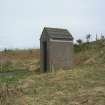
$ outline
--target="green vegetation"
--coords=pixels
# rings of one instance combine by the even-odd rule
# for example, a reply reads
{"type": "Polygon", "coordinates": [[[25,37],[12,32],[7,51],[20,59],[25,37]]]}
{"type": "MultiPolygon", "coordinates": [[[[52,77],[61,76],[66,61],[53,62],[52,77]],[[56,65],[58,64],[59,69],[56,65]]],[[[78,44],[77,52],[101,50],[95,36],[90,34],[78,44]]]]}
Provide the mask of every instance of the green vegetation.
{"type": "Polygon", "coordinates": [[[105,40],[99,40],[96,42],[82,43],[79,45],[75,45],[75,65],[73,69],[64,71],[60,70],[56,72],[48,73],[38,73],[37,71],[39,67],[39,59],[32,59],[28,60],[24,59],[23,61],[20,60],[16,64],[18,68],[25,67],[26,71],[31,71],[31,75],[30,73],[26,73],[20,74],[22,73],[17,74],[17,76],[0,77],[0,105],[105,105],[105,54],[105,40]],[[24,61],[25,62],[19,64],[20,61],[22,62],[24,61]],[[25,65],[24,67],[23,64],[25,65]]]}
{"type": "Polygon", "coordinates": [[[27,77],[28,76],[32,75],[33,72],[28,71],[26,70],[27,71],[23,70],[25,71],[19,70],[21,71],[9,72],[5,73],[7,72],[3,73],[1,73],[0,76],[0,81],[1,85],[3,83],[9,84],[13,84],[17,83],[20,79],[23,79],[27,77]]]}
{"type": "Polygon", "coordinates": [[[39,68],[39,61],[37,60],[26,60],[20,61],[22,60],[19,60],[15,61],[7,61],[2,63],[2,68],[0,72],[0,83],[14,83],[12,84],[16,83],[21,79],[28,77],[28,76],[33,74],[34,71],[39,68]]]}
{"type": "MultiPolygon", "coordinates": [[[[11,104],[10,105],[51,105],[92,105],[105,105],[105,71],[103,67],[94,66],[86,65],[88,66],[84,65],[86,66],[82,66],[74,68],[75,69],[65,71],[61,70],[55,73],[39,74],[34,74],[19,80],[15,85],[12,85],[12,87],[17,94],[15,95],[14,93],[8,94],[7,94],[9,98],[7,102],[11,104]],[[11,98],[14,97],[15,97],[13,101],[11,102],[11,98]],[[19,89],[20,90],[14,88],[18,87],[19,89]],[[19,94],[18,92],[19,91],[19,94]]],[[[8,88],[8,90],[11,90],[11,86],[9,83],[8,88]]]]}
{"type": "Polygon", "coordinates": [[[8,61],[4,61],[0,63],[0,72],[8,72],[22,70],[31,70],[33,66],[33,68],[34,70],[37,65],[35,64],[38,64],[39,61],[37,60],[9,60],[11,61],[7,60],[8,61]]]}

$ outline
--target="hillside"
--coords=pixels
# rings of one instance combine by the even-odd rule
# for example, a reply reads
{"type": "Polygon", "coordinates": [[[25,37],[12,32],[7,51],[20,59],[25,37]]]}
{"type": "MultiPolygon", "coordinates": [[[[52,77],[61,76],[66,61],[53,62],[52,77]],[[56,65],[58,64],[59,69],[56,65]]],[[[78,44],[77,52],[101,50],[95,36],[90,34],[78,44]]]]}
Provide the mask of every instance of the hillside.
{"type": "Polygon", "coordinates": [[[64,71],[60,70],[56,72],[43,74],[38,72],[35,71],[37,70],[32,71],[32,74],[24,77],[25,78],[21,78],[17,79],[18,81],[11,80],[12,77],[8,77],[9,82],[2,82],[0,86],[0,100],[1,104],[0,105],[105,105],[105,58],[105,48],[104,41],[100,40],[102,41],[92,42],[86,45],[86,43],[75,47],[75,65],[73,69],[64,71]]]}
{"type": "Polygon", "coordinates": [[[101,66],[103,64],[104,66],[105,62],[105,40],[100,40],[92,42],[88,43],[85,43],[78,46],[75,46],[75,61],[76,65],[90,64],[93,65],[93,64],[96,65],[100,64],[101,66]]]}

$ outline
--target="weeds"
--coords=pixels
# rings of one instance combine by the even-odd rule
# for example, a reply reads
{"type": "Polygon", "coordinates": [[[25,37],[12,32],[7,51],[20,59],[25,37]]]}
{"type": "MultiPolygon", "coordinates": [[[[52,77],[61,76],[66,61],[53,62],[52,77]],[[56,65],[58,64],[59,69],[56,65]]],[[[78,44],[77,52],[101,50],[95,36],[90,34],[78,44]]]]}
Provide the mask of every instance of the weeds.
{"type": "Polygon", "coordinates": [[[15,100],[17,97],[21,97],[23,93],[22,89],[19,87],[17,86],[19,85],[14,86],[10,86],[7,84],[0,84],[0,105],[14,105],[15,104],[15,100]]]}

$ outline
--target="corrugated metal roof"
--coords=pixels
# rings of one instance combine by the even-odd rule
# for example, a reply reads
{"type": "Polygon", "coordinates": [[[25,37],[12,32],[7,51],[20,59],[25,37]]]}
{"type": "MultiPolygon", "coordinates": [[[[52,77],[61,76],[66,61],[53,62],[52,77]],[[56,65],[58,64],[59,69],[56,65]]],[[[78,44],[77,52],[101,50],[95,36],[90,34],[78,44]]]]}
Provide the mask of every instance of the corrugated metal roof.
{"type": "Polygon", "coordinates": [[[48,34],[49,37],[53,39],[67,40],[73,40],[73,38],[70,32],[66,29],[54,28],[50,28],[46,27],[44,28],[48,34]]]}

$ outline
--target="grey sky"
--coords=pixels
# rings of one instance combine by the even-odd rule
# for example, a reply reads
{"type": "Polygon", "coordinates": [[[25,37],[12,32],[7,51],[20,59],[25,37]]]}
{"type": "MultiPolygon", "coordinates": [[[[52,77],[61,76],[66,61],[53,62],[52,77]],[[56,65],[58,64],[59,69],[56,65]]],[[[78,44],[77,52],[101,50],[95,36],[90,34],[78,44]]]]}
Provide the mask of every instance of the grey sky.
{"type": "Polygon", "coordinates": [[[86,34],[91,33],[94,35],[92,37],[94,38],[96,33],[99,34],[102,32],[104,35],[105,33],[105,20],[104,22],[105,16],[105,11],[104,13],[105,7],[105,0],[0,0],[0,48],[30,48],[34,47],[35,48],[39,47],[39,40],[43,27],[46,26],[51,27],[66,28],[72,33],[75,39],[76,39],[80,38],[85,39],[86,34]]]}

